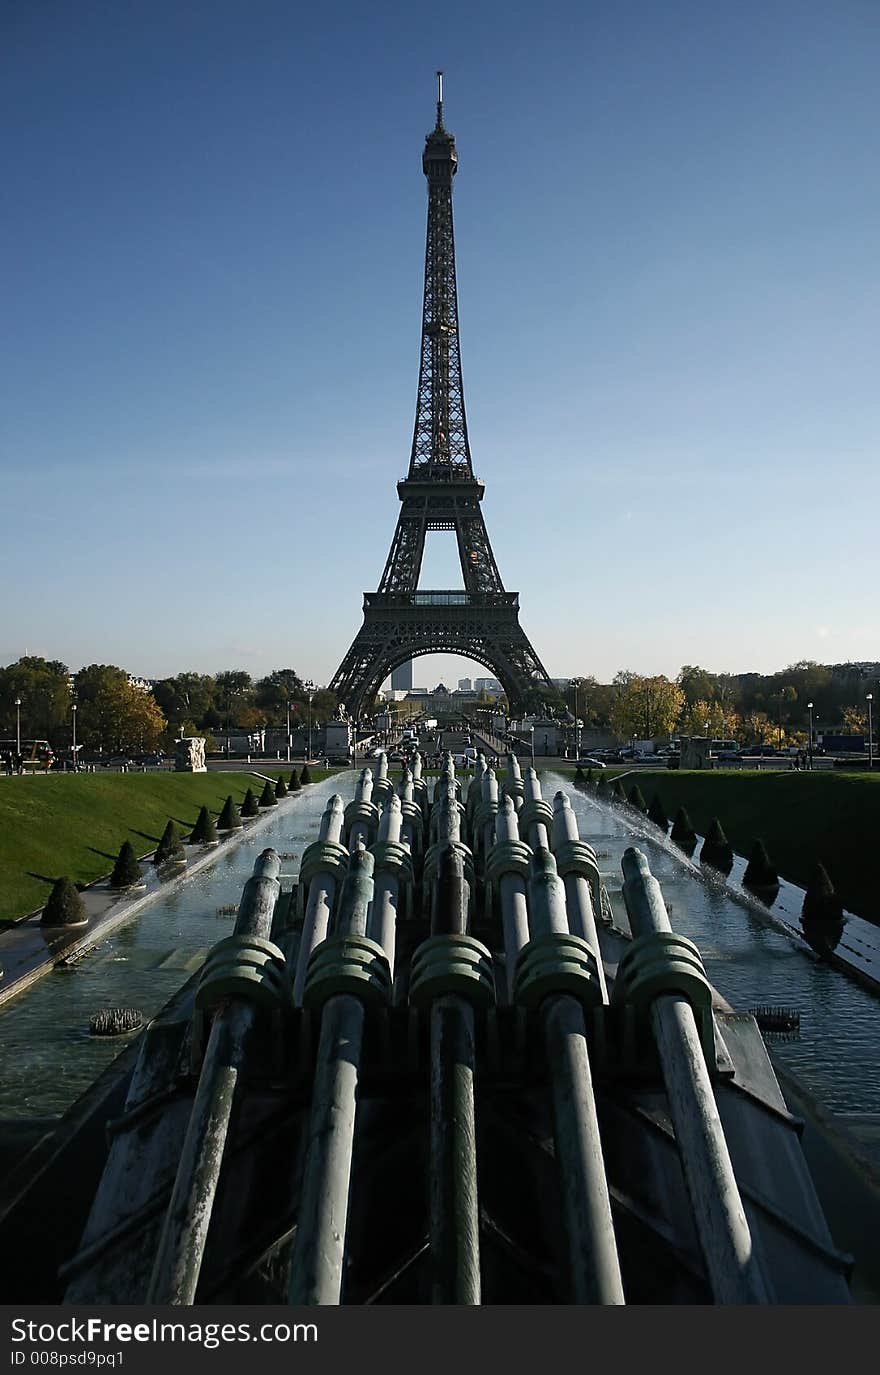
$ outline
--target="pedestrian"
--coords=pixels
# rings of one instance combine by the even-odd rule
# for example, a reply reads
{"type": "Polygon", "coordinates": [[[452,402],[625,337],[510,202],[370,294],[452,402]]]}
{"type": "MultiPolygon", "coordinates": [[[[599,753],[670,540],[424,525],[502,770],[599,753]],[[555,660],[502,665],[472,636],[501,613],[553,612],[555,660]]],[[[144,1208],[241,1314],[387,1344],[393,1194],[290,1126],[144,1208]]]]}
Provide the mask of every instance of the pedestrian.
{"type": "Polygon", "coordinates": [[[16,769],[17,772],[20,776],[24,774],[24,757],[22,753],[18,752],[15,759],[16,769]]]}

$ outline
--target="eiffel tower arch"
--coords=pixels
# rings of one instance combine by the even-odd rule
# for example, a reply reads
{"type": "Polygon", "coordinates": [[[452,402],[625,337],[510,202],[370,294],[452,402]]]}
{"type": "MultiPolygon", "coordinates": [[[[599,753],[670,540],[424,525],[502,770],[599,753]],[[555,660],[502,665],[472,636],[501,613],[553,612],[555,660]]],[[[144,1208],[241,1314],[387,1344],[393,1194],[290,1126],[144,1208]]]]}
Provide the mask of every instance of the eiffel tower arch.
{"type": "Polygon", "coordinates": [[[480,509],[485,487],[474,475],[468,439],[460,356],[451,183],[457,169],[455,138],[443,126],[442,73],[438,73],[437,123],[426,139],[422,163],[429,193],[419,382],[409,472],[396,486],[402,507],[378,590],[364,595],[363,624],[329,685],[352,716],[377,693],[384,679],[403,661],[432,653],[459,653],[489,668],[503,685],[513,712],[520,711],[535,688],[553,690],[548,675],[519,622],[519,593],[505,591],[480,509]],[[424,590],[418,587],[427,531],[454,530],[464,589],[424,590]]]}

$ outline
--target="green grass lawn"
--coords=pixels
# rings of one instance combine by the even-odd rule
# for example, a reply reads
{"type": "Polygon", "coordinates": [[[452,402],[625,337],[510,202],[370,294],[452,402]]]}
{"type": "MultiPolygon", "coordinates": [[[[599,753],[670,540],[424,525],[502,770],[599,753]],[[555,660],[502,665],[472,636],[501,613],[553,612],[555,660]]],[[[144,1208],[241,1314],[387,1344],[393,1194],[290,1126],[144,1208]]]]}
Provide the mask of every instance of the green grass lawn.
{"type": "MultiPolygon", "coordinates": [[[[763,839],[772,862],[783,877],[804,887],[817,860],[824,864],[846,908],[870,921],[880,924],[880,885],[875,867],[880,839],[880,777],[865,773],[725,770],[700,771],[638,770],[623,781],[626,787],[636,780],[648,805],[656,791],[670,820],[680,805],[685,806],[696,830],[704,836],[713,817],[718,817],[736,853],[747,857],[756,838],[763,839]]],[[[609,781],[621,770],[607,770],[609,781]]]]}
{"type": "MultiPolygon", "coordinates": [[[[239,805],[250,785],[258,798],[263,784],[244,771],[211,771],[204,774],[166,773],[112,773],[0,778],[0,922],[6,922],[42,907],[56,878],[65,874],[75,882],[87,884],[109,873],[123,841],[130,840],[139,857],[155,849],[169,817],[175,821],[185,839],[194,825],[202,804],[217,817],[229,793],[239,805]]],[[[289,780],[290,769],[276,766],[259,771],[289,780]]],[[[327,776],[327,770],[309,769],[314,783],[327,776]]]]}

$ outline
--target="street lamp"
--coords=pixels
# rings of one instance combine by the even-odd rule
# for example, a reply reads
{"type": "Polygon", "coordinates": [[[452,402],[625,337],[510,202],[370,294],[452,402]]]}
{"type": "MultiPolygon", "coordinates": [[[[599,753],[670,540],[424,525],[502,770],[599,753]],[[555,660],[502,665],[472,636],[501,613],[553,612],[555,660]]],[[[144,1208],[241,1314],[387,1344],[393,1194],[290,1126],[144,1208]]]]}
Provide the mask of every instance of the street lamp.
{"type": "Polygon", "coordinates": [[[809,735],[808,758],[808,767],[812,770],[813,744],[813,709],[814,705],[811,700],[807,705],[809,712],[809,735]]]}
{"type": "Polygon", "coordinates": [[[14,702],[16,709],[16,751],[19,756],[21,753],[21,742],[20,719],[20,713],[21,701],[20,697],[16,697],[14,702]]]}
{"type": "Polygon", "coordinates": [[[866,697],[868,705],[868,746],[869,760],[868,766],[871,770],[873,766],[873,737],[872,714],[872,706],[873,694],[869,693],[866,697]]]}
{"type": "Polygon", "coordinates": [[[535,766],[535,756],[534,739],[535,729],[534,725],[530,725],[529,730],[530,735],[531,763],[533,769],[535,766]]]}
{"type": "Polygon", "coordinates": [[[230,695],[227,691],[226,700],[226,759],[229,760],[230,756],[230,695]]]}
{"type": "Polygon", "coordinates": [[[72,742],[73,770],[77,772],[77,753],[76,730],[76,723],[77,703],[74,701],[71,706],[72,718],[72,742]]]}
{"type": "Polygon", "coordinates": [[[312,750],[312,735],[311,712],[312,700],[317,686],[309,679],[305,684],[305,689],[308,696],[308,759],[311,760],[312,750]]]}
{"type": "Polygon", "coordinates": [[[291,703],[289,699],[286,704],[287,720],[286,755],[287,762],[290,763],[291,755],[291,734],[290,721],[291,703]]]}
{"type": "Polygon", "coordinates": [[[581,750],[581,724],[578,715],[578,691],[582,680],[576,678],[572,680],[572,686],[574,690],[574,707],[576,759],[580,758],[581,750]]]}

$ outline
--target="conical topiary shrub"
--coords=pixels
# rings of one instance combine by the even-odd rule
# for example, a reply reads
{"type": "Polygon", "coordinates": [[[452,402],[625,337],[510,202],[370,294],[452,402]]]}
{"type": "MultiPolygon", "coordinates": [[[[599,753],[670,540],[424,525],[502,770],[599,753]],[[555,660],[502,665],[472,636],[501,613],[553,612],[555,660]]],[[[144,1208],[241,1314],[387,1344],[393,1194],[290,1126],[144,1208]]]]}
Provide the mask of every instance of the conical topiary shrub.
{"type": "Polygon", "coordinates": [[[573,782],[574,787],[582,791],[586,790],[587,780],[582,768],[579,765],[576,769],[573,782]]]}
{"type": "Polygon", "coordinates": [[[821,863],[816,864],[806,890],[801,913],[801,923],[806,940],[817,953],[824,956],[830,955],[839,942],[843,932],[844,924],[843,907],[827,872],[821,863]]]}
{"type": "Polygon", "coordinates": [[[669,825],[668,819],[658,793],[655,792],[649,806],[647,815],[652,822],[665,832],[668,831],[669,825]]]}
{"type": "Polygon", "coordinates": [[[252,789],[248,786],[241,808],[241,816],[247,818],[256,817],[259,813],[259,809],[257,801],[252,789]]]}
{"type": "Polygon", "coordinates": [[[169,820],[164,831],[153,857],[154,864],[159,865],[170,863],[186,862],[185,850],[174,820],[169,820]]]}
{"type": "Polygon", "coordinates": [[[629,790],[627,797],[630,806],[644,814],[647,810],[647,806],[638,784],[634,784],[629,790]]]}
{"type": "Polygon", "coordinates": [[[205,844],[216,843],[218,838],[215,824],[206,806],[202,805],[196,823],[190,836],[190,842],[205,844]]]}
{"type": "Polygon", "coordinates": [[[673,842],[687,854],[691,855],[696,845],[697,835],[693,827],[686,809],[682,806],[678,810],[674,819],[670,835],[673,842]]]}
{"type": "Polygon", "coordinates": [[[618,804],[622,804],[627,801],[624,786],[620,779],[616,778],[612,784],[611,793],[612,801],[618,804]]]}
{"type": "Polygon", "coordinates": [[[227,797],[217,821],[217,829],[223,831],[241,828],[242,824],[241,817],[231,794],[227,797]]]}
{"type": "Polygon", "coordinates": [[[728,874],[732,868],[734,855],[732,847],[729,842],[718,819],[713,817],[708,830],[700,854],[700,862],[710,865],[724,874],[728,874]]]}
{"type": "Polygon", "coordinates": [[[295,768],[293,769],[288,782],[288,789],[290,792],[300,790],[301,786],[299,777],[295,768]]]}
{"type": "Polygon", "coordinates": [[[41,918],[41,923],[48,926],[78,926],[87,924],[88,916],[82,897],[69,877],[65,876],[55,881],[41,918]]]}
{"type": "Polygon", "coordinates": [[[275,784],[274,792],[276,799],[282,799],[288,795],[288,790],[283,778],[284,777],[279,777],[275,784]]]}
{"type": "Polygon", "coordinates": [[[304,764],[300,775],[300,782],[304,785],[310,784],[312,780],[307,764],[304,764]]]}
{"type": "Polygon", "coordinates": [[[277,805],[276,800],[275,793],[271,783],[268,779],[264,785],[263,790],[259,799],[259,807],[269,807],[277,805]]]}
{"type": "Polygon", "coordinates": [[[130,841],[125,840],[121,847],[110,880],[111,888],[120,889],[140,884],[142,880],[142,872],[130,841]]]}
{"type": "Polygon", "coordinates": [[[599,779],[596,790],[597,798],[606,799],[609,793],[609,784],[604,774],[602,774],[599,779]]]}
{"type": "Polygon", "coordinates": [[[587,790],[595,790],[595,774],[594,770],[591,766],[587,771],[585,780],[587,790]]]}
{"type": "Polygon", "coordinates": [[[743,878],[744,886],[757,890],[778,889],[779,885],[778,873],[770,862],[767,852],[762,841],[758,839],[754,844],[743,878]]]}

